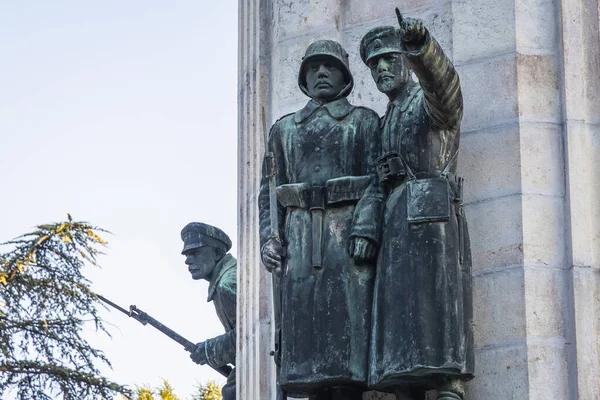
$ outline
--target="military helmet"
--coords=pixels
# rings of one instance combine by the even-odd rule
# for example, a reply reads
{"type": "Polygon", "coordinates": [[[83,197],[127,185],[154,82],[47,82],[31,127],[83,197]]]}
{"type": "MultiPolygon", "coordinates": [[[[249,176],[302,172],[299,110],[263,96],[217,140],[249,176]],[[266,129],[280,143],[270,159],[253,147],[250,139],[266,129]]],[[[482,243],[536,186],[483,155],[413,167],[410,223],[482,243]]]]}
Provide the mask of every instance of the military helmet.
{"type": "Polygon", "coordinates": [[[372,29],[362,38],[360,46],[360,55],[363,62],[368,65],[368,63],[372,58],[388,53],[400,53],[403,51],[401,47],[401,32],[399,28],[392,26],[381,26],[372,29]]]}
{"type": "Polygon", "coordinates": [[[201,222],[191,222],[185,226],[181,232],[181,238],[184,243],[184,247],[182,251],[184,255],[188,252],[194,249],[209,246],[222,249],[226,254],[232,246],[232,243],[228,235],[218,228],[201,222]]]}
{"type": "Polygon", "coordinates": [[[331,40],[320,40],[312,43],[307,49],[301,63],[298,76],[298,84],[303,93],[310,97],[306,82],[306,63],[313,58],[322,57],[331,57],[338,61],[346,78],[347,84],[337,97],[338,99],[349,95],[352,90],[354,82],[349,67],[348,53],[344,49],[339,43],[331,40]]]}

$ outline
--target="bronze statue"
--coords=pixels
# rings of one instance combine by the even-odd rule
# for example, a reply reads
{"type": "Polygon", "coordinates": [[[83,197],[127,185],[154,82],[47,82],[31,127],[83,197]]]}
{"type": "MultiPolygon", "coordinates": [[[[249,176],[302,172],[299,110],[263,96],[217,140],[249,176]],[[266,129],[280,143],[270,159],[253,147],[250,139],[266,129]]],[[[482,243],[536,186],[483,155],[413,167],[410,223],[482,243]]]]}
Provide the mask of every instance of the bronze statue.
{"type": "Polygon", "coordinates": [[[423,399],[425,390],[434,389],[438,390],[438,400],[464,399],[464,382],[473,376],[471,261],[468,232],[462,205],[462,179],[455,175],[463,106],[459,77],[451,62],[420,20],[402,17],[396,8],[400,27],[386,26],[374,28],[363,37],[360,47],[361,58],[368,67],[379,90],[388,96],[389,102],[386,113],[382,120],[382,155],[379,160],[378,174],[386,196],[382,242],[377,264],[377,275],[374,293],[369,383],[373,389],[395,392],[397,399],[423,399]],[[411,70],[417,76],[419,84],[411,80],[411,70]]]}
{"type": "MultiPolygon", "coordinates": [[[[194,362],[202,365],[207,364],[216,369],[230,364],[235,366],[236,348],[236,298],[237,276],[237,260],[228,252],[232,244],[230,238],[220,229],[204,223],[193,222],[186,225],[181,232],[181,237],[184,243],[182,254],[186,257],[185,262],[194,280],[204,279],[210,282],[207,302],[213,301],[218,317],[227,332],[223,335],[198,343],[190,356],[194,362]]],[[[235,375],[235,369],[233,369],[222,389],[223,400],[235,400],[236,396],[235,375]]]]}
{"type": "Polygon", "coordinates": [[[351,105],[346,98],[353,88],[353,79],[348,66],[348,55],[341,45],[334,41],[322,40],[309,45],[301,64],[298,79],[300,89],[311,99],[303,109],[283,117],[272,126],[267,149],[274,154],[280,238],[272,237],[269,210],[269,167],[264,166],[259,201],[261,252],[263,263],[269,271],[280,273],[279,286],[281,303],[279,348],[280,352],[279,385],[290,396],[308,396],[313,400],[336,399],[360,399],[367,386],[369,341],[374,277],[375,273],[374,262],[380,238],[380,215],[383,205],[383,196],[376,182],[376,161],[380,151],[379,118],[373,110],[351,105]]]}

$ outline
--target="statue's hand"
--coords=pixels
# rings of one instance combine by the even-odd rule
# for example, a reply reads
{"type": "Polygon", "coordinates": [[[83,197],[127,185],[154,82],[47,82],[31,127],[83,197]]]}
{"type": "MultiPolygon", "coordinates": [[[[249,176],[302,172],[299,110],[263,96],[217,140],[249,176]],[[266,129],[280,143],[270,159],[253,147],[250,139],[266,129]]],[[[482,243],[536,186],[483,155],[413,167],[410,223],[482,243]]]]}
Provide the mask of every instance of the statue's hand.
{"type": "Polygon", "coordinates": [[[409,18],[403,18],[402,14],[398,8],[396,8],[396,13],[402,34],[402,40],[410,47],[420,47],[423,43],[425,39],[427,31],[423,24],[423,22],[421,19],[409,18]]]}
{"type": "Polygon", "coordinates": [[[350,240],[350,254],[353,258],[357,264],[362,264],[374,261],[378,251],[377,245],[370,240],[366,238],[360,237],[355,237],[350,240]]]}
{"type": "Polygon", "coordinates": [[[201,343],[197,343],[195,350],[190,354],[190,358],[196,363],[202,365],[209,363],[206,357],[205,342],[199,342],[201,343]]]}
{"type": "Polygon", "coordinates": [[[270,238],[267,242],[263,247],[261,251],[261,257],[263,264],[268,271],[271,272],[274,270],[279,273],[280,273],[282,267],[283,261],[287,254],[286,249],[278,238],[270,238]]]}

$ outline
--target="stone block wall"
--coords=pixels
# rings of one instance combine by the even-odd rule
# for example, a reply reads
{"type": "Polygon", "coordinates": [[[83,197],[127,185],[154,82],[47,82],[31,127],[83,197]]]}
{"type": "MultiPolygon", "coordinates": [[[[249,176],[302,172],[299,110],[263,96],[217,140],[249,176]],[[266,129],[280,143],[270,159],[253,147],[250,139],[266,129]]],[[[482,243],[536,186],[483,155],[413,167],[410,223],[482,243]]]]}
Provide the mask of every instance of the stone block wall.
{"type": "Polygon", "coordinates": [[[240,0],[239,141],[239,242],[240,254],[238,316],[238,399],[272,399],[274,373],[268,353],[271,348],[269,292],[269,278],[261,269],[258,256],[256,196],[263,148],[260,109],[265,106],[268,125],[283,115],[303,107],[308,99],[297,88],[297,74],[303,52],[313,40],[332,39],[341,42],[348,52],[356,86],[349,100],[354,104],[368,106],[383,114],[387,98],[378,92],[358,54],[359,39],[373,26],[395,24],[394,7],[399,6],[404,15],[422,18],[460,72],[465,105],[458,173],[466,178],[465,199],[471,233],[473,258],[476,377],[469,385],[469,400],[521,399],[600,400],[600,94],[600,35],[599,0],[240,0]]]}

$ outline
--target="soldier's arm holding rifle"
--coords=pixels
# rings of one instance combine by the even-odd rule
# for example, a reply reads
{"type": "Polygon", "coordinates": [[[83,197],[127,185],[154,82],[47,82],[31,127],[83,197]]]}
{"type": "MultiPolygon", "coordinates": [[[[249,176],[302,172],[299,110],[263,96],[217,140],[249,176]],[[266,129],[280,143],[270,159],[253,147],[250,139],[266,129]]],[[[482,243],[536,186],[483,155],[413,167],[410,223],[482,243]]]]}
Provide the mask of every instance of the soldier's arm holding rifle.
{"type": "MultiPolygon", "coordinates": [[[[281,144],[277,127],[277,123],[272,127],[267,139],[265,136],[265,156],[263,162],[262,175],[259,198],[259,213],[260,231],[261,257],[263,264],[268,271],[281,271],[282,264],[286,254],[286,249],[283,242],[280,226],[285,217],[285,209],[278,204],[276,200],[276,187],[284,183],[284,175],[283,171],[284,161],[282,157],[283,153],[280,148],[281,144]]],[[[263,113],[263,130],[266,130],[264,112],[263,113]]]]}
{"type": "MultiPolygon", "coordinates": [[[[180,344],[189,352],[194,352],[197,350],[198,346],[177,333],[135,306],[130,306],[130,310],[128,311],[104,297],[97,294],[96,295],[100,300],[121,312],[136,320],[144,325],[149,324],[173,340],[180,344]]],[[[224,365],[214,367],[211,365],[217,372],[226,377],[231,373],[231,367],[224,365]]],[[[234,349],[235,347],[235,340],[234,342],[234,349]]]]}
{"type": "MultiPolygon", "coordinates": [[[[234,327],[224,334],[207,340],[198,344],[189,357],[196,363],[202,365],[207,364],[212,367],[216,368],[230,364],[235,364],[236,352],[236,327],[234,327]]],[[[235,321],[236,300],[235,289],[230,292],[223,292],[221,298],[225,312],[233,313],[235,315],[228,315],[230,321],[235,321]]]]}

